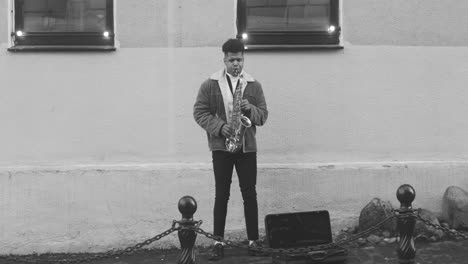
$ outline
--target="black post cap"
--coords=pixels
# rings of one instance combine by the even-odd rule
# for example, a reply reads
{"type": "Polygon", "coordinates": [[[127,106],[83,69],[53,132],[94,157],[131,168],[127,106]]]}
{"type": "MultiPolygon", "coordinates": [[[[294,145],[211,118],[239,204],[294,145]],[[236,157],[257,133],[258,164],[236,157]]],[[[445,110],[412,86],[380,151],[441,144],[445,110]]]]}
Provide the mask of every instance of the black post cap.
{"type": "Polygon", "coordinates": [[[192,219],[195,212],[196,212],[197,208],[197,203],[195,199],[193,197],[189,196],[184,196],[179,200],[178,205],[179,212],[181,213],[183,218],[186,219],[192,219]]]}
{"type": "Polygon", "coordinates": [[[407,208],[411,207],[411,203],[414,201],[416,194],[414,189],[411,185],[407,184],[402,184],[397,190],[396,194],[397,198],[400,202],[402,206],[409,207],[407,208]]]}

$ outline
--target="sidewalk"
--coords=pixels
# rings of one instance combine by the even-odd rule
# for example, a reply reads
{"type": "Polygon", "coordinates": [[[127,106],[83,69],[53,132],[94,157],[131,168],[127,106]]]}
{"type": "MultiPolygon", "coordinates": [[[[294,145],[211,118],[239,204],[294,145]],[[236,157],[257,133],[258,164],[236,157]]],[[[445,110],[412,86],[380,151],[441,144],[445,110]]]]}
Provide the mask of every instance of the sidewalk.
{"type": "MultiPolygon", "coordinates": [[[[423,264],[468,264],[468,241],[455,242],[451,241],[443,241],[445,242],[433,243],[416,244],[416,263],[423,264]]],[[[346,264],[379,264],[388,263],[397,264],[398,260],[395,249],[397,244],[383,246],[379,245],[359,248],[349,248],[349,256],[346,264]]],[[[154,250],[137,251],[135,254],[118,258],[107,259],[89,263],[98,264],[173,264],[177,263],[178,250],[170,250],[166,251],[154,250]]],[[[197,250],[197,263],[201,264],[205,263],[222,264],[272,264],[272,257],[250,257],[244,249],[228,248],[225,251],[225,257],[222,261],[214,262],[207,261],[207,257],[208,249],[203,249],[197,250]]],[[[79,259],[92,256],[87,254],[68,254],[66,255],[46,255],[33,258],[37,260],[79,259]]],[[[11,262],[0,261],[0,264],[13,263],[11,262]]]]}

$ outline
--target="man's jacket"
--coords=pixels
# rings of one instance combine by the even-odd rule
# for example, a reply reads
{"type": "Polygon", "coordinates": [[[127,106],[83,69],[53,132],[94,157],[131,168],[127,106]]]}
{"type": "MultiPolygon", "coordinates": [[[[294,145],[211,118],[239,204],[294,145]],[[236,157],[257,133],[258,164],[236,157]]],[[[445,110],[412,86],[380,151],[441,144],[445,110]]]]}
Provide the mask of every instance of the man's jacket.
{"type": "MultiPolygon", "coordinates": [[[[208,146],[211,151],[220,150],[226,151],[225,142],[226,138],[221,133],[221,129],[223,125],[228,123],[226,112],[229,111],[225,104],[226,94],[226,75],[224,69],[215,73],[201,85],[195,102],[193,115],[196,122],[207,132],[208,146]]],[[[247,99],[251,105],[250,113],[244,114],[252,121],[252,126],[246,129],[244,136],[243,152],[257,152],[256,133],[256,126],[262,126],[266,121],[268,116],[268,112],[266,103],[262,88],[260,83],[252,78],[249,74],[243,72],[241,78],[244,82],[243,93],[243,99],[247,99]]]]}

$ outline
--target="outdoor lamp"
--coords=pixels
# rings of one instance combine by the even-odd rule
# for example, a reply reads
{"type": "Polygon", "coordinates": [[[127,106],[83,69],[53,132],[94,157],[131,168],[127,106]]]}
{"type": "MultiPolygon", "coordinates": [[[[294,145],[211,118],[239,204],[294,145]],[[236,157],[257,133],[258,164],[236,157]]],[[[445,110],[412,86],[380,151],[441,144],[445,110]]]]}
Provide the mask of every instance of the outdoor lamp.
{"type": "Polygon", "coordinates": [[[334,33],[336,29],[337,28],[333,25],[330,25],[327,30],[329,34],[330,33],[334,33]]]}

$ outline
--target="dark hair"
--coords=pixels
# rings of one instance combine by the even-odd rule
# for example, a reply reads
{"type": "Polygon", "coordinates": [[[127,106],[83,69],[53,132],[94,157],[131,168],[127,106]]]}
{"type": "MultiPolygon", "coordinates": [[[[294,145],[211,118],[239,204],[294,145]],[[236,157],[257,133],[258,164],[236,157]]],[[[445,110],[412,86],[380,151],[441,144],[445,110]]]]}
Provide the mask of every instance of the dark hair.
{"type": "Polygon", "coordinates": [[[244,49],[244,44],[238,39],[229,39],[223,44],[222,49],[223,53],[227,54],[229,52],[233,53],[244,52],[245,48],[244,49]]]}

